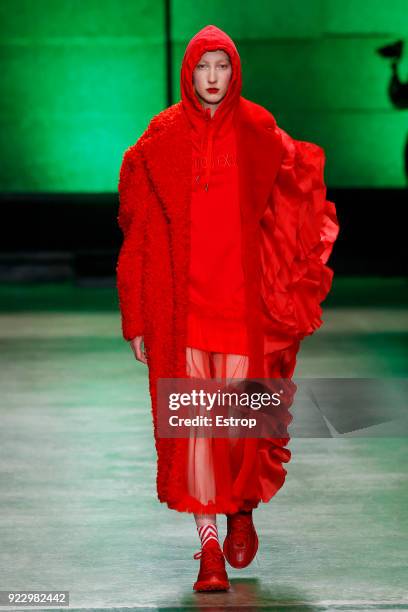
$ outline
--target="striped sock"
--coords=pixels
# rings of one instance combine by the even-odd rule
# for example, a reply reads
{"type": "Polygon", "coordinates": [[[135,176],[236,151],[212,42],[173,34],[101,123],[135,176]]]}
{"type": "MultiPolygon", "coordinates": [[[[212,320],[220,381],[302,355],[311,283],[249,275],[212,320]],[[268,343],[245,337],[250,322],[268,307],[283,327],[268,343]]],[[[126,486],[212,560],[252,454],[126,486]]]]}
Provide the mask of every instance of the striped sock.
{"type": "Polygon", "coordinates": [[[197,528],[198,533],[201,540],[201,547],[203,548],[210,542],[213,546],[215,543],[219,545],[217,525],[212,523],[210,524],[206,524],[201,526],[197,528]]]}

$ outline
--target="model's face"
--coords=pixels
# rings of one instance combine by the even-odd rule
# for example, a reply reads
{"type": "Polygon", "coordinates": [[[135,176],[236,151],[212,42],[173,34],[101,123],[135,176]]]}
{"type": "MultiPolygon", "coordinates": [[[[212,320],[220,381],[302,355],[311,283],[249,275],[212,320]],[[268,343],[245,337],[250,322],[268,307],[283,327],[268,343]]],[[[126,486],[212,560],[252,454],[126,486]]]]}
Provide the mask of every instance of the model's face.
{"type": "Polygon", "coordinates": [[[222,50],[204,52],[193,71],[193,84],[198,98],[205,108],[212,107],[212,113],[225,96],[227,92],[232,73],[232,66],[228,54],[222,50]]]}

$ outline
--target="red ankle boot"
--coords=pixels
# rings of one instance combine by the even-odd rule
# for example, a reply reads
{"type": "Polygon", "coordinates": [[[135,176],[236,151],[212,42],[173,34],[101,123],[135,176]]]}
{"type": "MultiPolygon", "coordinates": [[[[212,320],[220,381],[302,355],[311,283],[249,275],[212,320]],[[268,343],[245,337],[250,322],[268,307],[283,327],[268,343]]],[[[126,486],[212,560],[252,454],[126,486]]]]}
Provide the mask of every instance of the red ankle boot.
{"type": "Polygon", "coordinates": [[[223,550],[225,557],[230,565],[235,568],[240,569],[249,565],[254,558],[258,549],[258,537],[252,519],[252,511],[246,512],[242,511],[231,515],[227,515],[227,534],[223,544],[223,550]]]}
{"type": "Polygon", "coordinates": [[[227,573],[225,567],[225,561],[223,553],[218,543],[211,543],[207,544],[199,552],[194,554],[195,559],[200,558],[200,568],[197,580],[192,587],[196,591],[225,591],[229,589],[230,585],[227,573]]]}

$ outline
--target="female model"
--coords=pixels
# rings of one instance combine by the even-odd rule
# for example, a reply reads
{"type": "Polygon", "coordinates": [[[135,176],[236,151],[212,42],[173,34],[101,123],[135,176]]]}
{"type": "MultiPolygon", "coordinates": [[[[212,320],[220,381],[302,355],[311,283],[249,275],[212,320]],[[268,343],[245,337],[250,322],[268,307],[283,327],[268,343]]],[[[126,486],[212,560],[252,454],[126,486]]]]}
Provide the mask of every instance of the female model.
{"type": "Polygon", "coordinates": [[[117,280],[123,336],[129,341],[137,359],[148,365],[153,424],[157,454],[157,498],[171,509],[193,513],[201,543],[199,573],[194,590],[225,590],[230,587],[223,557],[235,568],[245,567],[254,559],[259,543],[251,514],[261,501],[268,502],[284,483],[286,472],[283,463],[290,461],[289,438],[212,439],[208,438],[166,438],[158,435],[157,386],[158,378],[291,378],[301,340],[322,325],[320,304],[330,290],[333,272],[326,264],[339,230],[334,203],[327,201],[324,180],[324,150],[312,143],[294,140],[278,126],[271,112],[241,96],[241,62],[232,38],[212,24],[199,31],[187,45],[181,68],[181,100],[155,116],[137,142],[125,151],[120,172],[118,221],[124,236],[117,264],[117,280]],[[218,538],[216,513],[227,514],[227,534],[221,549],[218,538]]]}

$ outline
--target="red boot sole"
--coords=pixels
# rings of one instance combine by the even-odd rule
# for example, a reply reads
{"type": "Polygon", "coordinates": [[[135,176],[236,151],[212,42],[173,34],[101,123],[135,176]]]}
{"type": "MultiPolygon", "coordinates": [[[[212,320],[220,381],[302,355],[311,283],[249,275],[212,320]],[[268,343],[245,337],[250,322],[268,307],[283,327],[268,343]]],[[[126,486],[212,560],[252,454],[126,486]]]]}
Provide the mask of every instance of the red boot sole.
{"type": "Polygon", "coordinates": [[[212,580],[214,581],[202,581],[194,583],[193,589],[200,592],[205,591],[227,591],[230,587],[230,583],[225,583],[227,582],[212,580]]]}

